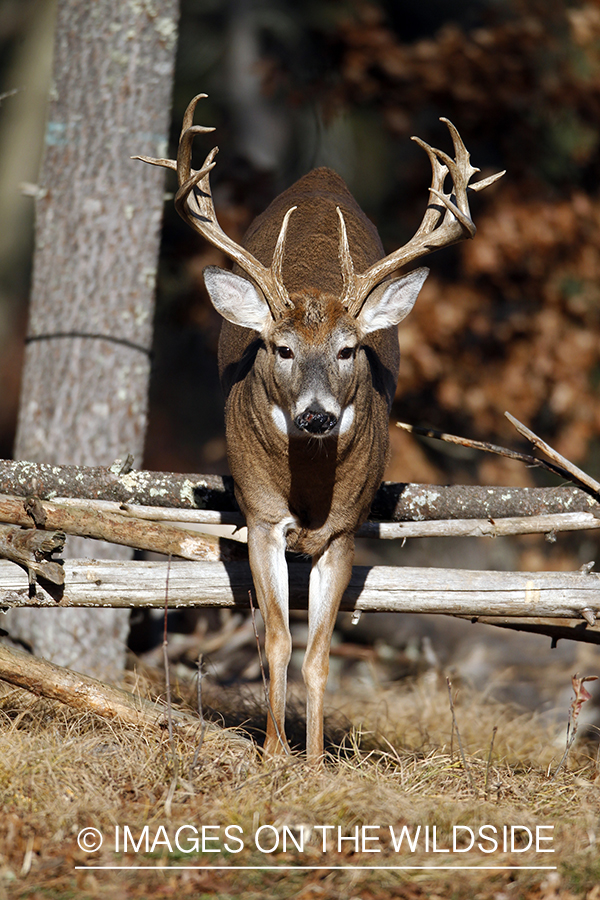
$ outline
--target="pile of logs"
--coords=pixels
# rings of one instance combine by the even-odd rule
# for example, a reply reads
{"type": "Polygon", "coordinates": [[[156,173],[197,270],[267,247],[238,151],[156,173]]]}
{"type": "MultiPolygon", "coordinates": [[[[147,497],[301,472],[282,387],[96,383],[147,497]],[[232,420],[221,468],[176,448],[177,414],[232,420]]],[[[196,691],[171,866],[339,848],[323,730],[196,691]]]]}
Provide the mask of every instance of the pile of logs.
{"type": "MultiPolygon", "coordinates": [[[[164,606],[167,589],[169,606],[248,607],[248,592],[252,585],[246,553],[244,523],[235,501],[231,479],[219,476],[183,475],[132,470],[128,461],[107,468],[63,467],[4,460],[0,465],[0,530],[0,607],[45,606],[129,607],[164,606]],[[85,536],[163,554],[165,561],[115,561],[86,559],[61,561],[55,557],[62,549],[66,534],[85,536]],[[226,538],[202,533],[202,525],[234,525],[232,536],[226,538]]],[[[403,611],[453,614],[492,624],[600,643],[600,629],[595,621],[600,612],[600,578],[590,564],[573,573],[518,573],[382,566],[356,567],[341,607],[350,611],[403,611]]],[[[543,532],[551,541],[559,531],[600,528],[600,503],[593,487],[522,488],[424,485],[384,483],[377,494],[369,520],[360,530],[358,537],[400,538],[434,536],[490,536],[543,532]]],[[[306,607],[308,564],[300,561],[290,565],[290,604],[293,609],[306,607]]]]}

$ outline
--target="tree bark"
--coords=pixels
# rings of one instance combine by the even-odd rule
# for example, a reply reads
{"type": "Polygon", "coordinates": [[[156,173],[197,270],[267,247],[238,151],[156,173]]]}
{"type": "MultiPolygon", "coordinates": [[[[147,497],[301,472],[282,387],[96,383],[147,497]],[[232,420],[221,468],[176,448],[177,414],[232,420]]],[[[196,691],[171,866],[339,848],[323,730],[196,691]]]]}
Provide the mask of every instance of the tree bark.
{"type": "MultiPolygon", "coordinates": [[[[55,45],[54,74],[43,162],[36,204],[36,246],[29,327],[15,453],[15,457],[39,462],[106,465],[130,453],[141,460],[145,433],[155,281],[163,200],[163,173],[129,160],[133,154],[164,155],[167,135],[176,38],[177,0],[158,0],[150,5],[110,0],[82,3],[78,0],[59,0],[55,45]]],[[[30,644],[36,654],[103,679],[118,678],[124,666],[128,611],[68,611],[13,613],[7,623],[10,632],[30,644]]],[[[122,548],[94,547],[94,556],[123,556],[122,548]]],[[[80,556],[86,552],[75,538],[68,553],[80,556]]]]}

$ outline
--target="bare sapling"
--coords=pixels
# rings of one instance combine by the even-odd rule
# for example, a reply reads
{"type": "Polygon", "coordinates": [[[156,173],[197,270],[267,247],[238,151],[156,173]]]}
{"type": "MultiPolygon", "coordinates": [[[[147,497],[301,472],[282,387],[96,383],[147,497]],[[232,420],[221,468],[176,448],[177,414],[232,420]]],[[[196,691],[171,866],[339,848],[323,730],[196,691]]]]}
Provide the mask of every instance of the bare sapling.
{"type": "Polygon", "coordinates": [[[270,706],[265,747],[267,754],[285,753],[285,712],[287,671],[292,649],[289,625],[286,549],[311,556],[308,639],[302,671],[307,693],[307,760],[317,764],[323,755],[323,709],[331,636],[340,602],[351,576],[355,532],[367,517],[389,455],[388,423],[399,369],[398,324],[409,314],[428,273],[425,267],[391,278],[398,270],[437,249],[475,235],[468,195],[493,183],[501,173],[470,184],[476,169],[456,128],[445,118],[454,148],[454,158],[415,138],[431,160],[430,203],[412,240],[387,256],[377,232],[336,172],[323,167],[311,171],[273,201],[250,226],[240,245],[226,235],[217,222],[209,179],[217,150],[213,148],[197,172],[191,164],[193,138],[214,129],[192,124],[199,94],[186,109],[176,160],[140,158],[176,171],[179,187],[174,201],[179,214],[200,234],[234,261],[232,273],[209,265],[203,275],[212,303],[224,319],[219,346],[220,377],[226,397],[226,432],[228,456],[236,497],[247,522],[249,557],[258,604],[265,623],[265,649],[270,675],[270,706]]]}

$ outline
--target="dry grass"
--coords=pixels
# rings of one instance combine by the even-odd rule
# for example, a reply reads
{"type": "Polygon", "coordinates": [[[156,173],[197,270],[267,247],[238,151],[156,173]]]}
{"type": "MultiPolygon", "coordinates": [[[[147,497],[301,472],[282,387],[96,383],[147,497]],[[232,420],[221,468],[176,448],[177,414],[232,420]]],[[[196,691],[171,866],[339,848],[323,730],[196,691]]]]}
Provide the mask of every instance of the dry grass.
{"type": "Polygon", "coordinates": [[[563,754],[556,733],[534,716],[496,705],[465,691],[454,702],[470,776],[465,773],[452,727],[446,686],[428,675],[411,687],[395,687],[370,698],[368,703],[348,695],[329,698],[338,720],[352,723],[322,773],[309,770],[298,757],[264,764],[257,749],[214,739],[198,749],[197,738],[177,736],[171,748],[165,728],[138,729],[105,722],[8,688],[0,698],[0,796],[3,812],[0,829],[0,898],[132,897],[209,897],[387,898],[460,897],[600,900],[600,865],[595,844],[600,812],[595,748],[579,744],[553,785],[548,778],[563,754]],[[454,826],[494,826],[501,836],[504,825],[553,826],[553,855],[514,851],[446,853],[432,852],[432,827],[437,826],[437,849],[449,847],[454,826]],[[178,850],[174,836],[181,825],[208,826],[214,852],[189,852],[191,829],[182,831],[178,850]],[[115,827],[119,825],[121,845],[126,824],[137,841],[147,825],[148,846],[127,854],[115,852],[115,827]],[[389,826],[398,836],[403,826],[422,829],[416,850],[394,852],[389,826]],[[97,827],[106,838],[100,852],[83,852],[76,842],[81,828],[97,827]],[[304,866],[301,870],[157,869],[161,866],[304,866]],[[368,866],[435,866],[443,865],[477,866],[472,870],[369,870],[368,866]],[[354,836],[356,827],[375,839],[356,852],[349,840],[338,849],[338,826],[342,837],[354,836]],[[558,865],[558,871],[488,871],[481,866],[558,865]],[[263,825],[263,849],[286,836],[287,852],[259,852],[252,837],[263,825]],[[91,870],[90,865],[146,865],[153,871],[91,870]],[[327,852],[322,852],[322,825],[330,826],[327,852]],[[302,853],[292,844],[292,835],[299,841],[303,825],[305,841],[302,853]],[[312,869],[308,866],[354,866],[358,869],[312,869]],[[493,727],[497,729],[490,766],[488,760],[493,727]],[[423,838],[428,825],[430,841],[428,852],[423,838]]]}

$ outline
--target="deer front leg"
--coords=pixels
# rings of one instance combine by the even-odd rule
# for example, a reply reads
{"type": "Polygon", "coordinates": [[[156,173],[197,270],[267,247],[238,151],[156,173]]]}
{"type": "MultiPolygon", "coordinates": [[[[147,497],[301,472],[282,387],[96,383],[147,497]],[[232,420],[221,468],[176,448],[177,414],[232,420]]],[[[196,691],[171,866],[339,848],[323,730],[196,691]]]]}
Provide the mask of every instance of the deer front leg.
{"type": "Polygon", "coordinates": [[[331,638],[342,596],[350,580],[354,553],[354,535],[341,535],[333,540],[318,557],[314,557],[309,584],[309,629],[307,647],[302,668],[302,672],[307,692],[307,761],[311,764],[320,764],[323,754],[323,703],[329,668],[329,657],[331,638]]]}
{"type": "Polygon", "coordinates": [[[267,754],[275,755],[289,751],[285,733],[285,717],[287,673],[292,647],[289,626],[289,595],[287,563],[285,557],[285,541],[286,526],[284,522],[275,526],[248,522],[248,544],[250,565],[258,603],[265,624],[265,651],[268,664],[270,681],[269,692],[270,710],[267,715],[266,741],[264,747],[267,754]]]}

